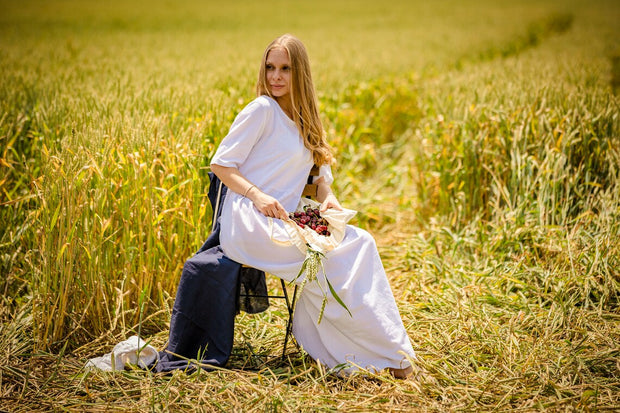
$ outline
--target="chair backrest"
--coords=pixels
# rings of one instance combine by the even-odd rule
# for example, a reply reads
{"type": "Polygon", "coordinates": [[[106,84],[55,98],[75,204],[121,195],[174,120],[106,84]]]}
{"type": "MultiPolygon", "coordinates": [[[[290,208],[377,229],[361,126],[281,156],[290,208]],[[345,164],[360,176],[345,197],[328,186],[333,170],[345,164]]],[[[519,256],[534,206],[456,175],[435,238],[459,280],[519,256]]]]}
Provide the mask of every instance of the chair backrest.
{"type": "Polygon", "coordinates": [[[317,198],[318,185],[313,183],[314,178],[319,176],[319,166],[314,165],[311,170],[306,184],[302,193],[302,196],[317,198]]]}

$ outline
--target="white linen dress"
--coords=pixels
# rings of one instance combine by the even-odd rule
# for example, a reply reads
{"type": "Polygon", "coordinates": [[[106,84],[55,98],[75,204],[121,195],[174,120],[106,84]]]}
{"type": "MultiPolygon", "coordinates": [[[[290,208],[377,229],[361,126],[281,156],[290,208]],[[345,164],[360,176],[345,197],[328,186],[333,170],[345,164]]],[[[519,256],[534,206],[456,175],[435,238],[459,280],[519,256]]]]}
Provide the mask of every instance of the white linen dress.
{"type": "MultiPolygon", "coordinates": [[[[325,273],[340,297],[350,310],[352,317],[328,292],[328,300],[321,323],[317,324],[323,296],[316,282],[306,283],[299,297],[293,321],[293,333],[297,341],[312,358],[330,368],[349,374],[359,368],[379,371],[385,368],[404,368],[410,365],[408,358],[415,359],[415,354],[401,319],[373,238],[369,233],[348,224],[344,239],[338,247],[326,254],[324,261],[325,273]]],[[[211,164],[238,168],[241,173],[261,190],[277,199],[287,211],[295,211],[313,163],[311,152],[306,148],[295,124],[282,110],[276,101],[266,96],[260,96],[247,105],[239,114],[211,160],[211,164]]],[[[295,246],[286,244],[291,239],[280,219],[270,220],[255,208],[253,201],[229,190],[222,208],[220,241],[224,253],[231,259],[290,281],[297,276],[305,256],[295,246]]],[[[319,173],[330,184],[334,181],[329,166],[322,166],[319,173]]]]}

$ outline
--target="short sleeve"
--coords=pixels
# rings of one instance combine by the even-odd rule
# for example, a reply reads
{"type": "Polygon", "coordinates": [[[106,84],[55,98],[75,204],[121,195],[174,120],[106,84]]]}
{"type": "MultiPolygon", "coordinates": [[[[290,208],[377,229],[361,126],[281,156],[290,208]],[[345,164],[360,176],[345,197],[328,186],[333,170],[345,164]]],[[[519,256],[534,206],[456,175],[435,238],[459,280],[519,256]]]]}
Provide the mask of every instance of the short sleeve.
{"type": "Polygon", "coordinates": [[[220,165],[226,167],[232,167],[239,168],[245,161],[255,144],[263,133],[268,120],[269,112],[269,107],[264,104],[260,100],[256,99],[250,103],[238,114],[230,128],[229,132],[220,144],[210,163],[220,165]]]}
{"type": "Polygon", "coordinates": [[[332,184],[334,180],[332,173],[331,166],[328,164],[323,164],[319,169],[319,174],[313,181],[313,182],[323,177],[325,181],[328,185],[332,184]]]}

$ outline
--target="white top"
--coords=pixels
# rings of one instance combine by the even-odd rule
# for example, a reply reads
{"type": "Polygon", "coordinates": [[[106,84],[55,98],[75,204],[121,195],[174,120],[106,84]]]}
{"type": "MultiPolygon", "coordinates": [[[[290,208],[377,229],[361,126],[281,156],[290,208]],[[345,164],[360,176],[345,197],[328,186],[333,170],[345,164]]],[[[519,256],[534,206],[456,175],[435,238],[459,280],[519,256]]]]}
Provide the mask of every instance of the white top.
{"type": "MultiPolygon", "coordinates": [[[[238,115],[232,125],[227,136],[223,139],[210,163],[237,169],[263,192],[277,199],[287,211],[291,212],[295,210],[300,199],[310,171],[313,165],[313,158],[310,150],[306,148],[295,122],[288,117],[275,100],[267,96],[260,96],[248,104],[238,115]]],[[[223,250],[228,257],[243,264],[250,265],[290,280],[298,271],[303,255],[291,256],[283,262],[278,262],[277,249],[273,239],[279,240],[275,243],[287,242],[290,238],[281,220],[273,218],[273,227],[266,216],[256,209],[252,201],[233,191],[229,191],[222,210],[220,239],[223,250]]],[[[330,165],[323,165],[319,171],[319,176],[323,176],[329,185],[333,182],[330,165]]]]}

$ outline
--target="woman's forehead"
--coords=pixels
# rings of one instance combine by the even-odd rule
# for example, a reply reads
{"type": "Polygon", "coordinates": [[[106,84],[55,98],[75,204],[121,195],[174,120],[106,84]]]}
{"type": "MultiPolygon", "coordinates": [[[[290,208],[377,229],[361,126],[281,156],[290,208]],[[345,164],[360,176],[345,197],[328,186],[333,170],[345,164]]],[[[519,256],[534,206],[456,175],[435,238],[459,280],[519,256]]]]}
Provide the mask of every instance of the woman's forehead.
{"type": "Polygon", "coordinates": [[[287,50],[282,47],[278,46],[276,46],[270,50],[267,56],[267,60],[274,61],[288,61],[289,59],[288,53],[287,50]]]}

